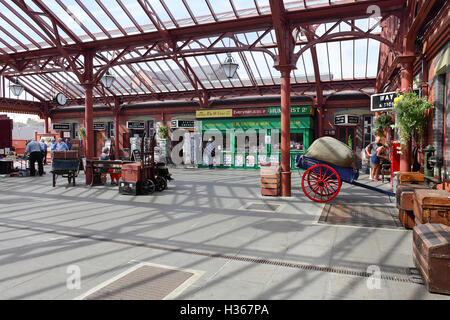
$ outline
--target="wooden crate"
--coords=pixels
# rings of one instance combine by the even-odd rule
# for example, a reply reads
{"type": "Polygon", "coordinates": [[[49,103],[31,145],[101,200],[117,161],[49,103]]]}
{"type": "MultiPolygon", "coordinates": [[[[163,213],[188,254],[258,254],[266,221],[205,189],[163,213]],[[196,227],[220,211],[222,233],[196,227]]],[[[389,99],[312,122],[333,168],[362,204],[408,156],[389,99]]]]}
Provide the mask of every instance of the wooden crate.
{"type": "Polygon", "coordinates": [[[414,212],[416,224],[435,223],[440,223],[445,225],[450,226],[450,193],[442,190],[421,189],[417,189],[413,192],[415,193],[414,202],[414,212]]]}
{"type": "Polygon", "coordinates": [[[426,284],[427,288],[430,292],[450,294],[450,227],[440,224],[424,224],[414,227],[413,234],[413,256],[414,264],[420,272],[426,284]]]}
{"type": "Polygon", "coordinates": [[[414,190],[419,189],[429,189],[429,187],[424,185],[410,184],[402,184],[404,185],[399,185],[396,190],[396,192],[397,208],[405,210],[413,211],[414,209],[414,190]]]}
{"type": "Polygon", "coordinates": [[[398,182],[399,185],[406,184],[416,184],[423,185],[424,183],[424,174],[417,172],[399,172],[397,176],[398,182]]]}
{"type": "Polygon", "coordinates": [[[416,224],[415,221],[414,212],[409,210],[405,210],[400,208],[398,217],[404,228],[409,229],[410,229],[414,228],[416,224]]]}
{"type": "Polygon", "coordinates": [[[261,195],[264,196],[278,196],[280,195],[280,191],[279,188],[273,189],[271,189],[261,188],[261,195]]]}
{"type": "Polygon", "coordinates": [[[279,196],[280,192],[279,193],[280,187],[280,166],[273,166],[271,167],[261,167],[260,171],[261,179],[261,194],[264,196],[279,196]]]}

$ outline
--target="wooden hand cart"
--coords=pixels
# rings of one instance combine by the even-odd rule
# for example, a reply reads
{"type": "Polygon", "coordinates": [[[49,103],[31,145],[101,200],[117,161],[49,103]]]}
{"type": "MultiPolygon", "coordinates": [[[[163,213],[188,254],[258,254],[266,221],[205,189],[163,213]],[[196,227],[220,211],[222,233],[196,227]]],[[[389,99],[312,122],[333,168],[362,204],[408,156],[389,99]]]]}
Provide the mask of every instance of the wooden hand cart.
{"type": "Polygon", "coordinates": [[[72,183],[75,187],[75,179],[78,175],[79,171],[80,161],[79,159],[52,159],[52,168],[51,172],[53,176],[52,180],[53,182],[53,187],[57,186],[56,185],[56,180],[59,175],[63,177],[68,179],[68,184],[72,183]]]}
{"type": "Polygon", "coordinates": [[[323,203],[333,200],[339,193],[343,182],[345,182],[390,196],[395,197],[395,193],[387,191],[371,186],[356,182],[359,176],[359,170],[354,168],[340,167],[328,163],[304,156],[298,155],[295,160],[296,167],[305,170],[301,183],[304,194],[313,201],[323,203]]]}

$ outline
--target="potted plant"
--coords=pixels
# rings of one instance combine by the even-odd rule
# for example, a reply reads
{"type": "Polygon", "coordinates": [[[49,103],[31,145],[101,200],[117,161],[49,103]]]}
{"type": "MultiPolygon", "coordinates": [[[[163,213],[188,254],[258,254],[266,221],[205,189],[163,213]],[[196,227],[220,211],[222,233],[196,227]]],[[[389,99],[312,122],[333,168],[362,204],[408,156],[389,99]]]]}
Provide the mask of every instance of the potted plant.
{"type": "Polygon", "coordinates": [[[79,130],[79,136],[81,140],[85,140],[86,138],[86,131],[85,127],[80,127],[79,130]]]}
{"type": "Polygon", "coordinates": [[[159,135],[161,139],[168,139],[169,137],[169,130],[167,125],[161,125],[158,130],[158,135],[159,135]]]}
{"type": "Polygon", "coordinates": [[[422,144],[424,134],[427,122],[427,115],[424,113],[432,107],[431,103],[427,101],[427,97],[423,98],[419,98],[415,93],[411,92],[404,93],[399,92],[397,97],[394,100],[394,111],[397,115],[397,123],[394,127],[398,129],[400,143],[404,147],[410,142],[412,137],[416,134],[419,138],[420,144],[422,144]]]}
{"type": "Polygon", "coordinates": [[[394,120],[390,114],[386,113],[383,113],[377,117],[375,121],[374,128],[374,134],[382,138],[386,137],[389,130],[394,123],[394,120]]]}

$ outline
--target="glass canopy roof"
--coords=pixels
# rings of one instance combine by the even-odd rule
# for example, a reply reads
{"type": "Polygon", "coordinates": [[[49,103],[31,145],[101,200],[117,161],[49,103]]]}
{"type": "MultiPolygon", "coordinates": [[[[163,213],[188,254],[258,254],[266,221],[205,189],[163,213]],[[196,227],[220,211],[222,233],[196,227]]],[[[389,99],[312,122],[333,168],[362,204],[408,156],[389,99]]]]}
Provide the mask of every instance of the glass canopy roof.
{"type": "MultiPolygon", "coordinates": [[[[85,46],[97,48],[94,59],[94,73],[109,69],[117,78],[111,89],[102,88],[101,82],[95,87],[94,96],[101,97],[148,95],[150,101],[156,99],[160,93],[183,94],[183,92],[240,88],[261,88],[280,84],[280,72],[274,68],[274,59],[278,54],[277,40],[272,20],[269,0],[54,0],[0,0],[0,97],[14,98],[8,90],[9,83],[17,77],[26,90],[18,99],[40,101],[51,101],[56,92],[64,92],[70,101],[84,98],[84,92],[74,68],[81,74],[84,69],[84,58],[81,51],[85,46]],[[220,67],[230,48],[234,60],[240,65],[233,79],[228,79],[220,67]],[[235,22],[236,30],[209,29],[227,22],[235,22]],[[147,42],[128,45],[127,41],[144,35],[149,37],[147,42]],[[192,35],[177,36],[186,30],[192,30],[192,35]]],[[[291,75],[294,90],[296,84],[315,84],[317,76],[323,82],[349,81],[363,79],[374,79],[377,73],[380,47],[381,17],[328,17],[326,21],[313,21],[307,25],[293,22],[292,27],[297,29],[294,52],[301,52],[291,75]],[[317,56],[319,75],[314,72],[314,55],[317,56]],[[317,45],[310,47],[310,40],[317,40],[317,45]]],[[[315,10],[324,10],[347,4],[363,3],[368,1],[284,0],[286,15],[315,10]]]]}

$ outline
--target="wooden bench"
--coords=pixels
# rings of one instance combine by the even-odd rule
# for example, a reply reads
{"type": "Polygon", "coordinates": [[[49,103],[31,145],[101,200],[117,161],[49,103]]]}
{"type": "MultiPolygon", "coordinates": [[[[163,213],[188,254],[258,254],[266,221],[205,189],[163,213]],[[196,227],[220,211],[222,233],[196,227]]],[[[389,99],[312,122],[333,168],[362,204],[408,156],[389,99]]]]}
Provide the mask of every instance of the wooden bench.
{"type": "Polygon", "coordinates": [[[111,174],[109,173],[117,174],[121,174],[122,170],[122,165],[125,163],[130,163],[133,161],[111,160],[86,160],[86,169],[91,169],[93,177],[90,186],[101,185],[103,184],[101,180],[102,174],[111,174]]]}

